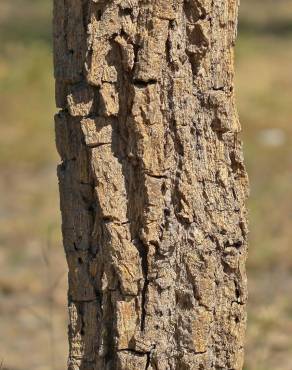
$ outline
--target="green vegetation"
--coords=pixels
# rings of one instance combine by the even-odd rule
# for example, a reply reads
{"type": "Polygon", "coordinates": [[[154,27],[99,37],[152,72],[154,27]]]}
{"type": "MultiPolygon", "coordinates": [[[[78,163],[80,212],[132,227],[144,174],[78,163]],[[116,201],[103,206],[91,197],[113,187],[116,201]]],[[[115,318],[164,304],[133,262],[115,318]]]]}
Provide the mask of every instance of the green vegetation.
{"type": "MultiPolygon", "coordinates": [[[[65,368],[67,346],[66,339],[66,291],[65,263],[61,246],[57,183],[55,169],[58,159],[55,149],[53,115],[55,111],[53,91],[50,18],[51,0],[0,0],[0,130],[0,192],[0,305],[1,319],[0,357],[7,368],[18,370],[25,369],[44,370],[65,368]]],[[[292,325],[292,254],[290,243],[292,236],[291,220],[292,212],[292,147],[291,143],[292,131],[291,119],[292,115],[291,93],[292,89],[292,6],[290,0],[278,0],[276,6],[274,0],[243,0],[236,54],[236,82],[237,98],[243,130],[245,154],[251,182],[250,211],[250,252],[248,261],[250,298],[249,303],[249,319],[245,370],[291,370],[292,343],[291,339],[292,325]]]]}

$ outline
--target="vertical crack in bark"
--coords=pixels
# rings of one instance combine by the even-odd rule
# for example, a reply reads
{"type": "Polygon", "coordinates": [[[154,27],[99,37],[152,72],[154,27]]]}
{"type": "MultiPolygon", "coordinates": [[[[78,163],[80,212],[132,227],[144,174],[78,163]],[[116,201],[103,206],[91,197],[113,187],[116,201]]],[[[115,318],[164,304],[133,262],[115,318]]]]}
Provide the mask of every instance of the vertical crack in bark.
{"type": "Polygon", "coordinates": [[[141,309],[140,328],[141,332],[145,332],[145,323],[146,313],[147,315],[146,307],[147,291],[149,284],[148,275],[148,271],[147,246],[143,244],[143,243],[140,239],[136,239],[137,247],[138,250],[140,255],[142,268],[144,282],[143,283],[141,291],[141,309]]]}
{"type": "Polygon", "coordinates": [[[148,370],[150,365],[151,360],[150,353],[147,353],[146,356],[147,356],[147,360],[145,368],[145,370],[148,370]]]}

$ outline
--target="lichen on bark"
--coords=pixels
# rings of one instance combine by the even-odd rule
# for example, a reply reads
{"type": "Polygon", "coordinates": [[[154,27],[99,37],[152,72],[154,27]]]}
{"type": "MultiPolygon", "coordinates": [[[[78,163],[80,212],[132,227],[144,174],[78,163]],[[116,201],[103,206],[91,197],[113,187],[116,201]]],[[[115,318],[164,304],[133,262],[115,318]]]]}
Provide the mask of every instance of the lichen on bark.
{"type": "Polygon", "coordinates": [[[242,369],[247,297],[245,267],[247,243],[247,227],[245,206],[248,184],[239,136],[240,128],[234,101],[233,76],[233,53],[237,23],[237,0],[54,0],[54,53],[57,106],[61,109],[55,118],[57,148],[62,160],[58,168],[64,246],[69,268],[69,370],[163,370],[242,369]]]}

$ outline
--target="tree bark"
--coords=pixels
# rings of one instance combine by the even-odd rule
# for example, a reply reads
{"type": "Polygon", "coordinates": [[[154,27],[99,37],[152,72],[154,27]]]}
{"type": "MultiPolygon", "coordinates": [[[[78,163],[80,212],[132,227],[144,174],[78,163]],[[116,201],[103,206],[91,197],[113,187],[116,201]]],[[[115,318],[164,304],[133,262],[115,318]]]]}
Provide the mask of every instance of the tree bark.
{"type": "Polygon", "coordinates": [[[54,0],[54,52],[57,106],[62,109],[55,117],[57,147],[63,162],[58,167],[61,203],[63,240],[69,268],[69,339],[70,349],[68,365],[69,370],[163,370],[242,369],[247,296],[245,269],[247,230],[245,203],[248,185],[239,137],[240,127],[234,102],[233,79],[233,53],[237,23],[237,0],[54,0]]]}

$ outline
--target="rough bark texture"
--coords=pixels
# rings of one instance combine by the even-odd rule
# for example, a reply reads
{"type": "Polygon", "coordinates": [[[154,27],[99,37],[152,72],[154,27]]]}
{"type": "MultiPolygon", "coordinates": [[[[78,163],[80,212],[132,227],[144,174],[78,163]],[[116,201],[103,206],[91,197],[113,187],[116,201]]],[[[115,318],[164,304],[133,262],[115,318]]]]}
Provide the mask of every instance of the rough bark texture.
{"type": "Polygon", "coordinates": [[[238,134],[240,129],[234,102],[233,81],[233,52],[237,21],[237,0],[55,0],[54,19],[56,98],[60,111],[56,116],[56,140],[62,163],[58,168],[60,188],[64,243],[69,269],[69,370],[165,370],[242,369],[245,324],[246,286],[245,266],[247,230],[244,204],[248,186],[238,134]]]}

